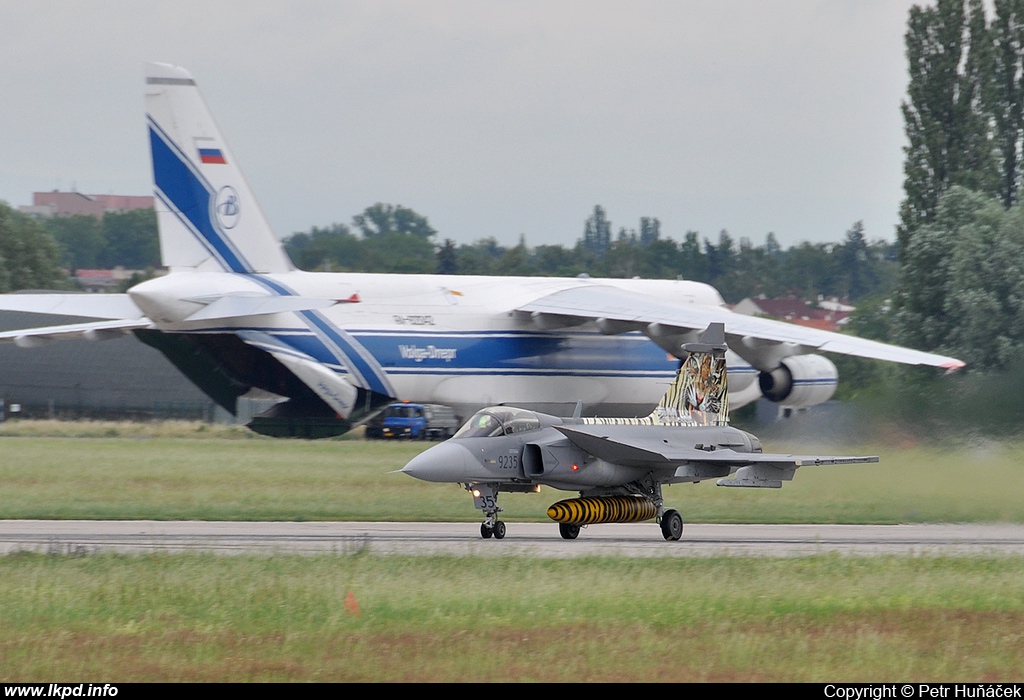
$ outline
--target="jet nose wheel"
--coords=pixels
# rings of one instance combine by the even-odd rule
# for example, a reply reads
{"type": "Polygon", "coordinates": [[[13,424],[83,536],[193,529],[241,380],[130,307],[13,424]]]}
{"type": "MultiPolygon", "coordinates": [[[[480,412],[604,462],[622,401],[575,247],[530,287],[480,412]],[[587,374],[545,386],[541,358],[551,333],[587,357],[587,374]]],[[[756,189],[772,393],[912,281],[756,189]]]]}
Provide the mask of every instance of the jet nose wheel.
{"type": "Polygon", "coordinates": [[[563,523],[559,523],[559,533],[562,538],[568,540],[572,540],[577,538],[580,532],[580,526],[578,525],[563,523]]]}
{"type": "Polygon", "coordinates": [[[480,530],[482,538],[487,539],[491,538],[492,536],[496,539],[504,539],[506,532],[506,524],[502,521],[496,521],[493,525],[489,525],[486,523],[481,524],[481,528],[480,530]]]}
{"type": "Polygon", "coordinates": [[[678,541],[681,537],[683,530],[683,522],[681,516],[677,510],[669,510],[662,516],[661,523],[661,527],[664,538],[671,541],[678,541]]]}

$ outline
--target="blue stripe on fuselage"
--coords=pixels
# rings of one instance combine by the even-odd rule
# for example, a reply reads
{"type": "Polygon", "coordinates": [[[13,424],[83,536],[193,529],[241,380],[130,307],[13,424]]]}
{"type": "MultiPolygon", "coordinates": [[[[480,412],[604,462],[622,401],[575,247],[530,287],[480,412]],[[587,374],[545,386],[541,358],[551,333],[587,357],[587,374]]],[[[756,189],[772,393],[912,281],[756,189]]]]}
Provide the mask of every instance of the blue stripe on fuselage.
{"type": "MultiPolygon", "coordinates": [[[[377,359],[352,336],[344,330],[337,327],[317,310],[297,312],[314,332],[316,343],[312,344],[306,343],[306,349],[301,348],[295,335],[282,335],[279,339],[327,364],[333,361],[344,365],[361,385],[377,393],[396,398],[397,393],[377,359]],[[331,350],[330,345],[337,347],[337,353],[331,350]]],[[[250,278],[282,296],[296,296],[295,292],[284,285],[265,276],[257,275],[250,278]]]]}
{"type": "MultiPolygon", "coordinates": [[[[612,337],[593,332],[548,333],[535,331],[426,331],[371,329],[353,329],[345,333],[371,354],[378,365],[390,374],[513,376],[532,376],[550,374],[604,377],[672,377],[679,360],[670,359],[662,349],[641,334],[630,334],[612,337]]],[[[338,365],[338,359],[315,332],[308,328],[277,328],[259,327],[248,329],[267,333],[300,352],[328,365],[338,365]]],[[[730,375],[739,376],[756,374],[757,370],[747,364],[728,367],[730,375]]],[[[208,332],[238,331],[238,327],[208,328],[208,332]]]]}

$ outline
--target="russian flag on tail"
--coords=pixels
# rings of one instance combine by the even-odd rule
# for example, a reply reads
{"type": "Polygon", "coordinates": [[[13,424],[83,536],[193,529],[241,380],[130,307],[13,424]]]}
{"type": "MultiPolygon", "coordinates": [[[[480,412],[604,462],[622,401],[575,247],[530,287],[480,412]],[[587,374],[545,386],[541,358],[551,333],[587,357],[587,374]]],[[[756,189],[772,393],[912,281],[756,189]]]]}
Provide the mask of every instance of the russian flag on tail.
{"type": "Polygon", "coordinates": [[[221,149],[215,148],[200,148],[198,149],[201,162],[205,164],[226,164],[226,159],[221,149]]]}

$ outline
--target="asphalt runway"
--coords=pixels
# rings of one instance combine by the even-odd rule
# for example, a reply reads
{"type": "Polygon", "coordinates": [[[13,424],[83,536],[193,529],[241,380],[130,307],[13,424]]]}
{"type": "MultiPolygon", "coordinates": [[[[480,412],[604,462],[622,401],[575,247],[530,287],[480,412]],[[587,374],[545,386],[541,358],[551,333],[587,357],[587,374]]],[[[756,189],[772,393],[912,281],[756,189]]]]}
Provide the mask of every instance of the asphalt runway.
{"type": "Polygon", "coordinates": [[[72,555],[108,552],[133,553],[158,552],[209,552],[219,554],[261,553],[266,554],[359,553],[420,555],[503,556],[515,555],[549,557],[602,556],[664,557],[669,556],[802,556],[832,552],[847,555],[906,555],[999,556],[1024,554],[1024,524],[855,525],[741,525],[695,524],[685,526],[682,541],[666,542],[655,523],[594,525],[584,529],[576,541],[561,540],[555,523],[508,523],[508,534],[504,540],[482,540],[476,523],[272,522],[50,521],[0,520],[0,554],[27,551],[72,555]]]}

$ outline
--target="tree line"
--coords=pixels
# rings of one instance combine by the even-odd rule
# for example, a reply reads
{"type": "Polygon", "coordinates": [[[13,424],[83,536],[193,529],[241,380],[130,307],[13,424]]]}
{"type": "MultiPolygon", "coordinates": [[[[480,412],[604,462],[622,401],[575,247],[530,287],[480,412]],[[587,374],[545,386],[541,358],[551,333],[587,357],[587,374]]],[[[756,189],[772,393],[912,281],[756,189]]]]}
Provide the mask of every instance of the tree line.
{"type": "Polygon", "coordinates": [[[895,285],[897,268],[895,245],[882,240],[868,241],[862,222],[855,222],[839,243],[803,243],[783,250],[773,233],[767,233],[763,244],[755,245],[747,238],[734,239],[725,229],[712,239],[688,230],[679,242],[662,234],[658,218],[642,217],[636,229],[619,228],[617,236],[604,208],[598,205],[583,223],[581,234],[573,246],[546,244],[530,247],[523,235],[515,246],[503,246],[493,236],[458,245],[449,238],[435,245],[436,232],[424,217],[400,206],[377,204],[353,220],[353,226],[340,223],[295,234],[285,241],[286,250],[299,268],[307,270],[438,273],[443,274],[528,276],[573,276],[585,273],[593,277],[689,279],[713,284],[731,304],[759,293],[771,297],[790,295],[814,300],[820,295],[857,300],[890,292],[895,285]],[[369,228],[365,223],[366,212],[372,212],[377,223],[369,228]]]}
{"type": "MultiPolygon", "coordinates": [[[[616,236],[605,210],[598,205],[582,223],[576,244],[528,246],[524,235],[514,247],[500,244],[493,236],[457,246],[450,238],[438,243],[438,234],[425,216],[403,206],[377,203],[352,218],[352,224],[338,223],[291,235],[283,244],[298,268],[308,270],[482,275],[631,277],[692,279],[715,285],[731,303],[760,293],[770,297],[789,295],[815,300],[819,295],[859,300],[888,293],[894,287],[897,265],[894,245],[882,240],[868,241],[862,223],[854,223],[839,243],[802,243],[784,250],[771,232],[759,246],[745,238],[735,239],[724,229],[713,239],[688,230],[679,242],[663,234],[658,218],[642,217],[638,229],[620,227],[616,236]]],[[[123,267],[129,269],[157,268],[160,264],[156,217],[152,210],[107,213],[102,220],[84,215],[35,220],[0,203],[0,291],[34,288],[69,288],[68,275],[79,269],[123,267]]]]}
{"type": "Polygon", "coordinates": [[[898,233],[900,276],[889,317],[882,319],[897,342],[962,357],[975,369],[1003,369],[1020,359],[1024,338],[1024,217],[1020,207],[1021,163],[1024,141],[1024,0],[995,0],[989,17],[981,0],[938,0],[934,6],[915,6],[910,10],[905,40],[910,79],[902,108],[906,132],[904,197],[898,233]]]}

